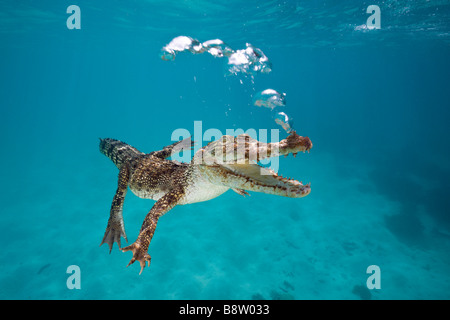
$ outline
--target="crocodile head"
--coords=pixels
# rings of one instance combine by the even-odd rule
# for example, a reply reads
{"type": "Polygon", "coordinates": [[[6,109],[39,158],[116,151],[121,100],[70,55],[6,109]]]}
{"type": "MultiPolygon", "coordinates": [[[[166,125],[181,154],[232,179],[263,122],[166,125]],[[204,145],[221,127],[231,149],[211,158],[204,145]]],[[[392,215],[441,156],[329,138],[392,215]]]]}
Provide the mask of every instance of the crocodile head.
{"type": "Polygon", "coordinates": [[[290,154],[296,156],[298,152],[308,152],[312,147],[312,143],[309,138],[300,136],[293,130],[287,138],[275,143],[266,143],[257,141],[246,134],[241,134],[236,137],[225,135],[220,139],[209,144],[201,149],[194,155],[193,164],[199,164],[200,173],[211,183],[220,185],[227,186],[238,192],[244,190],[260,192],[295,198],[303,197],[309,194],[311,190],[310,183],[305,185],[301,182],[297,180],[283,177],[272,170],[259,165],[258,161],[271,157],[286,156],[290,154]]]}

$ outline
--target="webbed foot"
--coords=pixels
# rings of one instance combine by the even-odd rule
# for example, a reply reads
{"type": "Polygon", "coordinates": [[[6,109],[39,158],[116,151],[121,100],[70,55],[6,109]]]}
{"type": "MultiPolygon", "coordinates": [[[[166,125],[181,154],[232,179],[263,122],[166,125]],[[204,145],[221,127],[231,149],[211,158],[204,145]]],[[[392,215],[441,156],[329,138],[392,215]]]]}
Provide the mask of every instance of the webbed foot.
{"type": "Polygon", "coordinates": [[[142,246],[137,241],[132,244],[122,249],[122,252],[131,251],[133,252],[133,256],[129,263],[127,267],[135,262],[136,260],[140,262],[141,269],[139,273],[139,275],[141,274],[145,266],[146,261],[150,267],[151,257],[147,251],[149,249],[142,246]]]}

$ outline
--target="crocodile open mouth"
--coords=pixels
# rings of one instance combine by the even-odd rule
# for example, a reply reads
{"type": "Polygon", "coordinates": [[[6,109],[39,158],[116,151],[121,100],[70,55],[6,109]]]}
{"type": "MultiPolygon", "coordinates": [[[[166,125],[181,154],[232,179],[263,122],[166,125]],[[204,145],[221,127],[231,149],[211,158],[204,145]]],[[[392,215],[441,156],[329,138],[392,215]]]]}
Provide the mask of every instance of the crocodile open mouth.
{"type": "Polygon", "coordinates": [[[256,140],[245,134],[236,137],[230,136],[223,136],[222,141],[216,141],[207,145],[199,155],[202,159],[221,181],[225,185],[229,186],[239,193],[243,194],[242,190],[247,190],[272,194],[289,197],[303,197],[307,195],[311,192],[311,183],[305,184],[297,180],[283,177],[272,170],[258,164],[259,161],[268,158],[292,154],[296,156],[298,152],[308,152],[312,147],[312,141],[307,137],[298,136],[294,130],[287,138],[275,143],[264,143],[256,140]]]}
{"type": "MultiPolygon", "coordinates": [[[[290,178],[286,178],[270,169],[261,166],[257,164],[260,170],[250,170],[244,169],[243,173],[260,185],[264,188],[264,192],[268,192],[270,188],[274,189],[273,194],[290,197],[303,197],[307,195],[311,192],[311,183],[304,184],[300,181],[290,178]]],[[[298,152],[309,152],[312,147],[312,141],[307,137],[301,137],[294,131],[285,139],[280,141],[278,145],[278,152],[274,152],[268,153],[268,157],[275,156],[287,156],[291,153],[295,158],[298,152]]],[[[263,159],[261,156],[258,160],[263,159]]]]}

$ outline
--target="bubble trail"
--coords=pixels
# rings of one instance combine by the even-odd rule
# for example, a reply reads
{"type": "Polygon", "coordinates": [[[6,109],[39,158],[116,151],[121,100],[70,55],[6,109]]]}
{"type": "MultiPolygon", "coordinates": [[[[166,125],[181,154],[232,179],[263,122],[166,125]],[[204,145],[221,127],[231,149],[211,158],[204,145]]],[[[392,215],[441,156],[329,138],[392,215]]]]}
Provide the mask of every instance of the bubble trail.
{"type": "MultiPolygon", "coordinates": [[[[160,56],[162,60],[170,61],[174,60],[177,54],[184,51],[188,51],[194,54],[200,54],[206,52],[216,58],[222,58],[226,57],[228,60],[227,67],[228,73],[236,75],[240,73],[248,74],[252,76],[256,73],[270,73],[272,70],[272,64],[262,50],[246,42],[246,49],[234,50],[226,44],[220,39],[216,39],[208,40],[202,43],[196,39],[186,36],[179,36],[172,39],[167,45],[162,48],[160,56]]],[[[278,92],[272,89],[267,89],[256,94],[253,99],[253,105],[260,107],[264,107],[273,110],[276,108],[286,106],[286,94],[278,92]]],[[[275,122],[283,128],[288,134],[293,130],[293,121],[285,112],[278,112],[275,117],[275,122]]]]}
{"type": "Polygon", "coordinates": [[[268,58],[261,49],[255,47],[248,43],[246,45],[245,49],[235,51],[220,39],[207,40],[201,44],[198,40],[187,36],[178,36],[171,40],[170,43],[162,48],[160,56],[162,60],[170,61],[174,60],[177,54],[184,51],[188,51],[194,54],[198,54],[206,52],[217,58],[228,57],[227,71],[231,74],[237,75],[239,73],[252,74],[260,72],[261,73],[269,73],[272,69],[272,64],[268,58]]]}

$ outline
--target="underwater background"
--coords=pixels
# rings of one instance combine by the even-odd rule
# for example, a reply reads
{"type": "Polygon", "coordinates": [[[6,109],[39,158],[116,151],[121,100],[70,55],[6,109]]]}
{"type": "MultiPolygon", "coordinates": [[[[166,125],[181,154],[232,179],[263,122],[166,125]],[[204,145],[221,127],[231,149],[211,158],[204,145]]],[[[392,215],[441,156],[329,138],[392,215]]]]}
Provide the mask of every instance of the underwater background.
{"type": "MultiPolygon", "coordinates": [[[[446,1],[256,1],[179,1],[55,1],[0,1],[0,130],[2,141],[0,160],[0,217],[2,253],[0,257],[0,299],[450,299],[450,160],[450,4],[446,1]],[[253,105],[254,94],[269,88],[286,94],[286,106],[279,108],[293,118],[296,133],[310,137],[314,145],[310,153],[280,158],[279,173],[311,184],[311,194],[301,200],[254,193],[245,198],[231,191],[211,201],[176,207],[160,219],[149,250],[153,263],[140,274],[137,262],[126,268],[132,253],[101,245],[117,183],[118,168],[98,150],[99,137],[120,139],[147,153],[171,144],[171,134],[180,127],[194,133],[194,121],[202,121],[203,131],[215,127],[225,134],[227,129],[280,129],[280,140],[288,135],[274,121],[271,110],[253,105]],[[227,59],[181,51],[172,62],[161,60],[161,49],[180,34],[204,41],[219,38],[238,51],[249,43],[263,51],[273,65],[270,73],[228,74],[227,59]],[[71,15],[65,11],[71,5],[78,5],[81,11],[81,29],[68,29],[66,22],[71,15]],[[381,29],[367,29],[368,5],[380,6],[381,29]],[[77,264],[81,271],[81,289],[69,289],[67,267],[77,264]],[[381,288],[369,290],[366,285],[369,265],[379,266],[381,288]]],[[[138,198],[129,191],[124,204],[124,221],[130,245],[136,239],[143,220],[155,201],[138,198]]]]}

